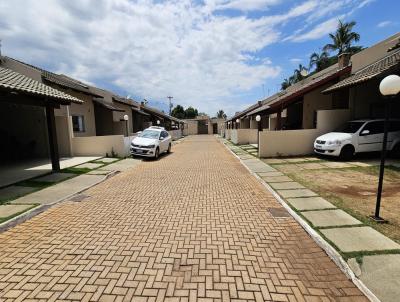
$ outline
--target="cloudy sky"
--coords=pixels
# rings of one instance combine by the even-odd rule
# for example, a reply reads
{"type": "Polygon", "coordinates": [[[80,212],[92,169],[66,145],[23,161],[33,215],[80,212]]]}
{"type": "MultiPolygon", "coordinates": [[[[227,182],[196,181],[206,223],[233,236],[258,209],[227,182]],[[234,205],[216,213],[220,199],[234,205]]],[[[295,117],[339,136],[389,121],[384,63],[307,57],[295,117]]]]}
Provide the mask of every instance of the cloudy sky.
{"type": "Polygon", "coordinates": [[[308,65],[310,53],[321,49],[329,41],[327,35],[335,29],[338,19],[358,21],[355,30],[361,34],[360,45],[369,46],[399,31],[398,12],[400,8],[399,0],[205,0],[201,1],[179,0],[172,1],[148,0],[2,0],[0,4],[0,38],[2,42],[2,53],[55,72],[62,73],[113,91],[124,96],[129,95],[139,101],[145,98],[162,109],[167,110],[167,96],[172,95],[174,104],[191,105],[213,116],[219,108],[231,114],[277,91],[283,79],[289,76],[298,64],[308,65]]]}

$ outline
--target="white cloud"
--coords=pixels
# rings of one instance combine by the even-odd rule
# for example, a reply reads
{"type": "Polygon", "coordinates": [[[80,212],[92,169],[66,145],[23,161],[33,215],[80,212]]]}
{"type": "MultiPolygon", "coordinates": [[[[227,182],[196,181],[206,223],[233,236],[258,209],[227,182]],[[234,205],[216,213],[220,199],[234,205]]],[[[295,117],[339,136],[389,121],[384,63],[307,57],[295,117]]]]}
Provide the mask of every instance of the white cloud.
{"type": "Polygon", "coordinates": [[[383,21],[379,23],[378,23],[377,27],[382,28],[393,25],[393,21],[383,21]]]}
{"type": "MultiPolygon", "coordinates": [[[[163,2],[152,0],[77,0],[73,1],[51,0],[14,0],[0,2],[0,36],[3,40],[3,50],[5,54],[41,66],[47,66],[53,71],[63,73],[91,83],[109,83],[130,94],[149,99],[164,100],[167,95],[173,95],[175,104],[191,105],[211,114],[222,108],[229,113],[236,111],[246,95],[281,74],[281,67],[274,65],[274,58],[266,58],[260,55],[260,51],[282,40],[282,28],[291,20],[311,17],[328,0],[307,0],[289,9],[285,13],[253,17],[240,13],[234,17],[219,13],[221,9],[231,8],[244,12],[266,9],[284,2],[281,0],[209,0],[199,5],[190,0],[172,0],[163,2]]],[[[292,41],[306,40],[319,37],[330,30],[332,20],[328,20],[319,28],[314,28],[307,34],[300,32],[292,41]]],[[[329,12],[320,12],[314,19],[322,18],[329,12]]],[[[361,0],[339,0],[357,2],[361,0]]]]}
{"type": "Polygon", "coordinates": [[[237,10],[244,11],[265,10],[274,5],[279,4],[284,1],[280,0],[208,0],[204,2],[208,8],[212,10],[234,9],[237,10]]]}
{"type": "Polygon", "coordinates": [[[292,64],[298,64],[302,62],[303,60],[299,58],[291,58],[290,61],[292,64]]]}
{"type": "Polygon", "coordinates": [[[341,19],[342,16],[338,16],[330,19],[319,24],[307,32],[300,34],[294,35],[287,38],[285,39],[295,42],[302,42],[311,40],[315,40],[325,36],[330,33],[334,31],[336,28],[338,23],[338,19],[341,19]]]}

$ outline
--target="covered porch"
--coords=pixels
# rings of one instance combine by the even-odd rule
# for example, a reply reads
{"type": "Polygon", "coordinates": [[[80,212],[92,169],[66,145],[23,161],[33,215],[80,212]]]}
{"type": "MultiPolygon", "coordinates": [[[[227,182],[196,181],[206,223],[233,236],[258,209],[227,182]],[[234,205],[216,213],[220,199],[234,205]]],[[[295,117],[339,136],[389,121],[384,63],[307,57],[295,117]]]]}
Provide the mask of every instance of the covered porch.
{"type": "MultiPolygon", "coordinates": [[[[23,162],[45,162],[49,164],[48,168],[53,171],[57,171],[61,169],[60,164],[59,148],[57,140],[57,133],[56,120],[54,111],[62,105],[70,105],[71,102],[78,103],[83,103],[80,99],[64,93],[7,68],[0,67],[0,102],[2,118],[0,125],[0,129],[5,143],[2,149],[0,165],[2,177],[7,177],[7,172],[13,170],[13,175],[17,175],[24,168],[19,168],[23,162]]],[[[19,179],[15,176],[10,176],[10,179],[19,179]]],[[[5,179],[3,183],[9,183],[5,179]]]]}

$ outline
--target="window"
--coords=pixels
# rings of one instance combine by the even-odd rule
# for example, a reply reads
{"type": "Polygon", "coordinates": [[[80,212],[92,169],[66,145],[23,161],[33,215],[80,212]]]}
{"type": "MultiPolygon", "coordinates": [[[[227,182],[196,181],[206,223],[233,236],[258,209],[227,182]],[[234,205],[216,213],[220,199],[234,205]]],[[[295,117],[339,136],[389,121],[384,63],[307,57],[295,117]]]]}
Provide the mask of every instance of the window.
{"type": "Polygon", "coordinates": [[[361,127],[364,123],[365,122],[360,122],[353,121],[345,123],[343,126],[342,126],[336,129],[335,132],[350,133],[356,133],[361,127]]]}
{"type": "Polygon", "coordinates": [[[160,139],[164,139],[164,138],[168,137],[168,133],[166,131],[162,131],[160,137],[160,139]]]}
{"type": "Polygon", "coordinates": [[[369,135],[379,134],[384,132],[384,122],[382,121],[378,121],[374,122],[371,122],[366,124],[364,127],[361,132],[365,130],[369,130],[369,135]]]}
{"type": "Polygon", "coordinates": [[[84,117],[85,116],[79,115],[74,115],[72,116],[73,130],[75,132],[85,132],[84,117]]]}

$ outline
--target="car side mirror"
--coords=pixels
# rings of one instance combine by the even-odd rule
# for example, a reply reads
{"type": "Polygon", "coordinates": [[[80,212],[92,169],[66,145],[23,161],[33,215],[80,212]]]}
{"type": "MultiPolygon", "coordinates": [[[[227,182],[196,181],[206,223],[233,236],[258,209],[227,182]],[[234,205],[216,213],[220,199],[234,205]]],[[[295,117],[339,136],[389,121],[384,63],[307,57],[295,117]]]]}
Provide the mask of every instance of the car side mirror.
{"type": "Polygon", "coordinates": [[[368,130],[363,130],[361,133],[361,135],[366,135],[370,134],[370,131],[368,130]]]}

